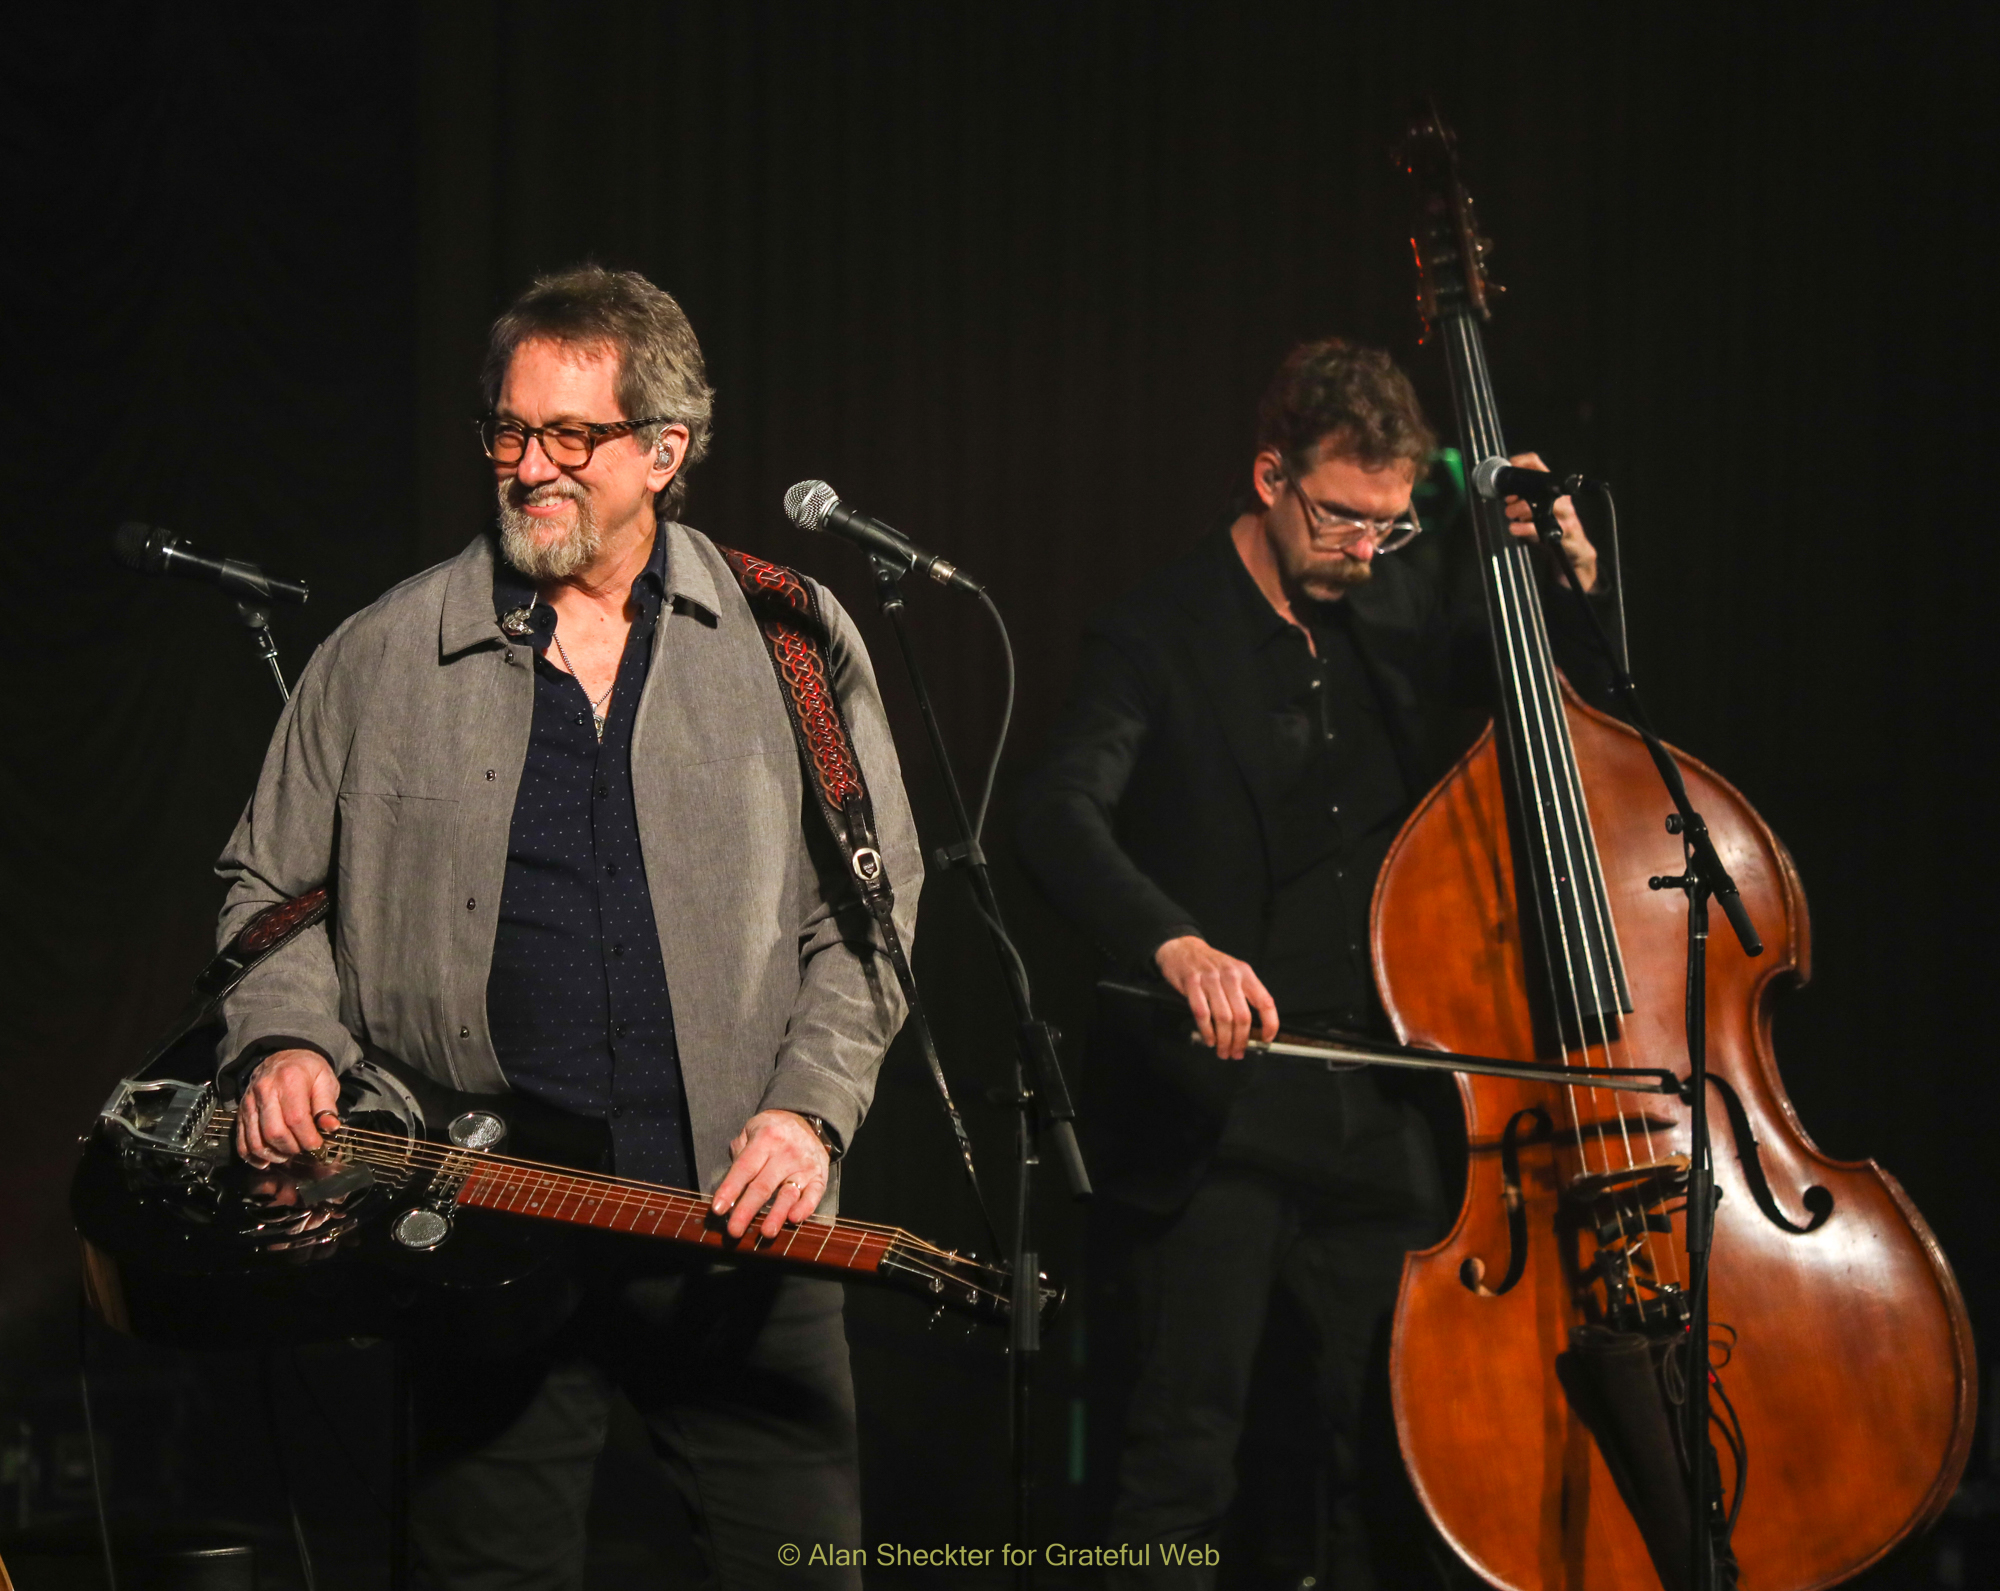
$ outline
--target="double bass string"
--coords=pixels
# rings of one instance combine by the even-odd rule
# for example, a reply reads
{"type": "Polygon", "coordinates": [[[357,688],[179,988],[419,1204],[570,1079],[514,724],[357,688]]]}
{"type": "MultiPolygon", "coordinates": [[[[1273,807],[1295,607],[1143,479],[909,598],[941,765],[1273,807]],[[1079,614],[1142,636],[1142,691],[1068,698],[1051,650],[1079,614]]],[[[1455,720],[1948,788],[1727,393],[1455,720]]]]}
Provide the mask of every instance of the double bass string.
{"type": "MultiPolygon", "coordinates": [[[[1603,959],[1589,958],[1589,970],[1596,999],[1597,1026],[1606,1064],[1629,1064],[1630,1058],[1622,1032],[1612,1035],[1610,1012],[1621,1010],[1616,970],[1623,960],[1615,919],[1610,915],[1597,844],[1588,805],[1583,793],[1556,682],[1551,677],[1547,699],[1556,707],[1555,725],[1564,754],[1557,765],[1578,830],[1573,851],[1582,871],[1589,912],[1604,950],[1603,959]]],[[[1610,1104],[1617,1117],[1627,1171],[1636,1168],[1630,1113],[1622,1096],[1613,1092],[1610,1104]]],[[[1652,1253],[1642,1205],[1633,1211],[1639,1227],[1636,1236],[1627,1228],[1621,1207],[1619,1227],[1633,1255],[1652,1253]]],[[[1526,609],[1536,629],[1542,665],[1552,667],[1545,615],[1538,603],[1526,609]]],[[[1683,1279],[1677,1251],[1671,1240],[1664,1246],[1671,1280],[1678,1285],[1683,1279]]],[[[1650,1130],[1642,1125],[1639,1136],[1646,1139],[1645,1154],[1651,1160],[1650,1130]]],[[[1603,1108],[1593,1088],[1593,1105],[1603,1108]]]]}
{"type": "MultiPolygon", "coordinates": [[[[1560,949],[1569,1008],[1586,1062],[1594,1047],[1610,1065],[1620,1044],[1612,1038],[1607,1013],[1619,1009],[1616,928],[1609,920],[1588,812],[1582,798],[1527,549],[1507,538],[1490,550],[1501,609],[1497,631],[1512,661],[1513,702],[1535,803],[1537,830],[1557,918],[1552,931],[1560,949]],[[1584,943],[1574,948],[1559,879],[1589,891],[1588,908],[1579,898],[1575,910],[1584,943]],[[1591,999],[1581,997],[1575,954],[1580,948],[1591,999]]],[[[1490,417],[1497,415],[1482,347],[1468,319],[1459,316],[1453,325],[1467,381],[1478,401],[1468,417],[1479,456],[1504,456],[1505,448],[1490,417]]],[[[1640,1229],[1634,1234],[1624,1205],[1613,1203],[1618,1229],[1630,1252],[1638,1252],[1646,1239],[1643,1211],[1633,1212],[1640,1229]]],[[[1578,1156],[1586,1173],[1595,1170],[1571,1085],[1566,1091],[1578,1156]]],[[[1635,1168],[1630,1120],[1620,1100],[1612,1100],[1626,1169],[1635,1168]]],[[[1600,1089],[1589,1087],[1594,1127],[1601,1122],[1605,1106],[1600,1089]]],[[[1545,956],[1552,998],[1560,1003],[1554,959],[1545,956]]],[[[1615,1152],[1607,1140],[1602,1157],[1606,1173],[1612,1166],[1615,1152]]],[[[1551,930],[1543,924],[1545,951],[1551,930]]]]}
{"type": "MultiPolygon", "coordinates": [[[[1521,690],[1531,667],[1516,610],[1521,595],[1510,579],[1509,549],[1497,538],[1489,538],[1495,578],[1485,583],[1489,622],[1498,656],[1503,716],[1512,720],[1516,778],[1526,783],[1532,796],[1535,828],[1550,883],[1556,879],[1555,859],[1548,832],[1549,799],[1544,790],[1540,762],[1548,753],[1521,690]]],[[[1456,356],[1451,362],[1452,374],[1468,388],[1461,418],[1475,457],[1505,456],[1505,445],[1498,431],[1496,411],[1477,338],[1466,316],[1455,316],[1450,321],[1456,356]]],[[[1585,1033],[1565,921],[1558,902],[1553,926],[1540,909],[1534,913],[1542,942],[1544,974],[1548,979],[1552,1015],[1564,1008],[1557,964],[1559,954],[1580,1036],[1585,1033]]],[[[1576,1085],[1564,1085],[1575,1151],[1586,1173],[1595,1170],[1576,1104],[1576,1085]]]]}
{"type": "MultiPolygon", "coordinates": [[[[1591,997],[1587,1014],[1576,994],[1576,969],[1569,955],[1568,924],[1560,894],[1554,896],[1578,1035],[1589,1061],[1593,1034],[1605,1065],[1626,1063],[1624,1035],[1613,1036],[1614,1014],[1622,1009],[1618,971],[1622,958],[1615,919],[1611,917],[1588,806],[1582,791],[1529,549],[1507,538],[1496,566],[1521,627],[1512,638],[1525,671],[1533,677],[1534,730],[1551,780],[1556,832],[1570,888],[1575,896],[1578,928],[1584,930],[1583,956],[1591,997]]],[[[1634,1259],[1648,1251],[1649,1236],[1643,1204],[1614,1203],[1618,1231],[1634,1259]]],[[[1469,372],[1489,414],[1497,414],[1481,343],[1469,323],[1461,323],[1469,372]]],[[[1626,1101],[1614,1093],[1608,1106],[1615,1117],[1626,1171],[1639,1165],[1626,1101]]],[[[1589,1091],[1594,1126],[1601,1126],[1607,1102],[1594,1086],[1589,1091]]],[[[1679,1284],[1682,1272],[1674,1243],[1665,1244],[1671,1279],[1679,1284]]],[[[1603,1159],[1607,1172],[1613,1163],[1613,1147],[1606,1141],[1603,1159]]],[[[1536,797],[1543,799],[1538,770],[1536,797]]]]}

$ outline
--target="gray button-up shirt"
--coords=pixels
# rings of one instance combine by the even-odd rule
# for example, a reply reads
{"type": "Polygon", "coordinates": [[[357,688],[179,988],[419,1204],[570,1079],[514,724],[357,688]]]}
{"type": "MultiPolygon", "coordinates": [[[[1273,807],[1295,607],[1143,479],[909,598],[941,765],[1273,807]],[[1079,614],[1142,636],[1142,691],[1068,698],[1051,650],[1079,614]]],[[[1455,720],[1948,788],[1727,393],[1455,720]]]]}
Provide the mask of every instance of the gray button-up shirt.
{"type": "MultiPolygon", "coordinates": [[[[226,1002],[225,1062],[277,1035],[313,1043],[344,1070],[369,1041],[453,1088],[492,1093],[507,1087],[488,1032],[485,1000],[513,811],[534,709],[532,653],[500,631],[492,601],[495,543],[482,534],[455,559],[408,580],[344,623],[314,655],[276,729],[256,791],[216,867],[230,885],[217,932],[225,944],[259,908],[330,882],[335,915],[259,966],[226,1002]]],[[[710,1191],[729,1165],[728,1142],[758,1109],[781,1108],[821,1115],[849,1144],[872,1097],[875,1073],[905,1011],[898,987],[802,781],[796,741],[762,636],[728,566],[700,532],[668,524],[666,598],[633,736],[632,781],[649,888],[672,995],[699,1181],[710,1191]]],[[[831,634],[827,661],[867,780],[906,945],[912,936],[922,862],[897,758],[865,647],[844,609],[819,590],[831,634]]]]}

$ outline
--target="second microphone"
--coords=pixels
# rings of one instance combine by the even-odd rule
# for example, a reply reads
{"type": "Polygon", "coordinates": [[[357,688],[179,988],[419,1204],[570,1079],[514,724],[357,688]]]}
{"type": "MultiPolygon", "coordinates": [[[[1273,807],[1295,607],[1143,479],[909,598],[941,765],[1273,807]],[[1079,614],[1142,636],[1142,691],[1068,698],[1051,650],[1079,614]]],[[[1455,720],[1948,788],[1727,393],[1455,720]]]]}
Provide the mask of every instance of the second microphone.
{"type": "Polygon", "coordinates": [[[979,596],[984,588],[948,561],[918,546],[887,524],[846,507],[826,481],[808,480],[795,484],[785,494],[784,507],[789,518],[801,528],[810,531],[826,530],[852,541],[870,553],[925,574],[939,583],[979,596]]]}

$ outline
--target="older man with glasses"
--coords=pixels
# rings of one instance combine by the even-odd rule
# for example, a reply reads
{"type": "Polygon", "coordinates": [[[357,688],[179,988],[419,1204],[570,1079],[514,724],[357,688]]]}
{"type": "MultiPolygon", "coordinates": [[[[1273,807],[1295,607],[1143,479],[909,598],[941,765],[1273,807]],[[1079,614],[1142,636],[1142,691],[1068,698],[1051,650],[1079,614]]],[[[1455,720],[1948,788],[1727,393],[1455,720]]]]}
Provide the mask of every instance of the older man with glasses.
{"type": "MultiPolygon", "coordinates": [[[[345,1071],[373,1045],[458,1090],[519,1093],[601,1125],[614,1175],[704,1193],[731,1236],[764,1235],[835,1209],[838,1157],[859,1125],[904,1005],[805,791],[791,719],[757,620],[721,551],[674,516],[709,438],[712,399],[695,333],[673,298],[637,275],[584,267],[539,280],[492,328],[480,436],[494,471],[498,527],[345,622],[307,667],[272,743],[257,790],[218,867],[231,884],[220,927],[224,940],[270,902],[330,883],[337,916],[259,965],[229,1000],[222,1068],[244,1086],[238,1148],[252,1162],[272,1163],[319,1148],[345,1071]]],[[[484,1344],[449,1339],[415,1346],[419,1460],[409,1508],[418,1584],[459,1588],[557,1588],[581,1583],[585,1512],[615,1388],[646,1423],[714,1584],[859,1584],[860,1529],[854,1401],[837,1283],[690,1261],[629,1241],[586,1250],[570,1321],[534,1348],[483,1359],[484,1344]],[[841,1549],[792,1568],[784,1555],[800,1543],[841,1549]]],[[[827,671],[853,730],[906,940],[922,875],[915,834],[866,650],[838,603],[821,591],[827,671]]]]}
{"type": "MultiPolygon", "coordinates": [[[[1367,1071],[1335,1075],[1244,1056],[1251,1035],[1275,1036],[1280,1021],[1387,1035],[1369,964],[1368,918],[1375,876],[1399,825],[1463,745],[1466,706],[1482,702],[1485,640],[1398,551],[1421,532],[1412,497],[1435,443],[1409,381],[1384,354],[1331,338],[1294,349],[1262,398],[1247,493],[1212,534],[1092,622],[1072,699],[1023,795],[1018,838],[1030,874],[1117,967],[1158,977],[1186,1006],[1177,1018],[1106,999],[1093,1032],[1087,1120],[1103,1204],[1097,1227],[1095,1359],[1134,1368],[1124,1399],[1111,1542],[1251,1545],[1265,1557],[1239,1583],[1296,1585],[1323,1566],[1337,1587],[1426,1584],[1434,1566],[1389,1561],[1414,1537],[1365,1508],[1363,1486],[1401,1475],[1393,1449],[1363,1457],[1365,1366],[1392,1301],[1404,1252],[1441,1237],[1446,1211],[1429,1129],[1415,1102],[1367,1071]],[[1245,1499],[1257,1521],[1227,1533],[1258,1354],[1275,1313],[1312,1349],[1317,1417],[1290,1398],[1275,1449],[1245,1499]],[[1317,1540],[1310,1520],[1325,1505],[1331,1528],[1317,1540]]],[[[1113,1585],[1212,1584],[1216,1561],[1164,1563],[1156,1545],[1148,1563],[1111,1571],[1113,1585]]],[[[1596,555],[1566,499],[1557,510],[1584,586],[1596,586],[1596,555]]],[[[1518,534],[1534,535],[1526,504],[1508,508],[1518,534]]],[[[1566,663],[1587,654],[1557,635],[1566,663]]]]}

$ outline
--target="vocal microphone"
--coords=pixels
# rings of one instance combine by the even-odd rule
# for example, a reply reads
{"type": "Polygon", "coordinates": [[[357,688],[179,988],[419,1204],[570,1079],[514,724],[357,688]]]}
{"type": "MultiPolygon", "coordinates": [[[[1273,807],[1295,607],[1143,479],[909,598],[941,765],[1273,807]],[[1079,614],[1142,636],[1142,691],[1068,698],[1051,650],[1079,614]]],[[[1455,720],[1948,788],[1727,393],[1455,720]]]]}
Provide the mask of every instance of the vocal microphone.
{"type": "Polygon", "coordinates": [[[196,552],[187,540],[159,527],[131,521],[120,524],[111,541],[115,557],[126,566],[145,573],[168,574],[206,581],[237,597],[257,601],[281,601],[302,604],[309,599],[308,585],[266,575],[256,564],[238,560],[215,558],[196,552]]]}
{"type": "Polygon", "coordinates": [[[953,564],[921,548],[887,524],[843,506],[834,490],[822,480],[807,480],[796,483],[785,495],[784,506],[788,517],[801,528],[810,531],[827,530],[847,538],[871,553],[908,568],[915,568],[941,584],[955,587],[974,595],[983,595],[983,587],[958,570],[953,564]]]}
{"type": "Polygon", "coordinates": [[[1551,503],[1558,498],[1582,491],[1590,484],[1583,476],[1558,477],[1546,471],[1515,466],[1506,459],[1497,455],[1480,462],[1471,473],[1472,488],[1481,496],[1497,503],[1511,496],[1531,502],[1551,503]]]}

